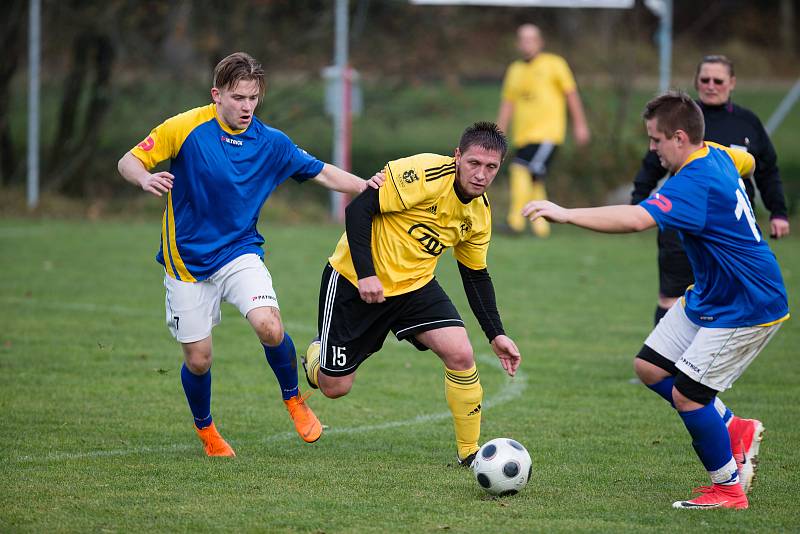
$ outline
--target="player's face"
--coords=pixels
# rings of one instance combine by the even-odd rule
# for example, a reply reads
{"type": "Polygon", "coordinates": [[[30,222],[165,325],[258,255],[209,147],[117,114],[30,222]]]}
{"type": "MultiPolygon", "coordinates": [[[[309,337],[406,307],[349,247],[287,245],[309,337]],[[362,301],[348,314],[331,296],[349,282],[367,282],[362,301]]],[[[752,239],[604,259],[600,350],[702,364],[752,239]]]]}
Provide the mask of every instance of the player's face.
{"type": "Polygon", "coordinates": [[[680,149],[678,136],[674,134],[672,138],[667,138],[665,134],[657,129],[657,119],[646,120],[646,127],[648,136],[650,140],[649,147],[651,151],[655,151],[662,166],[673,174],[678,171],[684,160],[684,156],[680,149]]]}
{"type": "Polygon", "coordinates": [[[217,107],[217,112],[222,121],[232,130],[242,130],[247,128],[252,121],[259,99],[259,85],[257,80],[241,80],[232,88],[224,89],[212,88],[211,92],[213,100],[217,107]]]}
{"type": "Polygon", "coordinates": [[[518,30],[517,39],[517,47],[526,59],[530,59],[536,56],[543,48],[543,42],[540,31],[535,26],[525,25],[518,30]]]}
{"type": "Polygon", "coordinates": [[[703,63],[696,80],[696,87],[700,100],[707,105],[722,105],[728,102],[731,92],[735,86],[735,77],[730,76],[729,70],[726,65],[718,63],[703,63]]]}
{"type": "Polygon", "coordinates": [[[483,194],[493,181],[499,170],[503,158],[499,152],[473,145],[462,153],[456,148],[455,155],[456,171],[456,177],[461,193],[470,198],[475,198],[483,194]]]}

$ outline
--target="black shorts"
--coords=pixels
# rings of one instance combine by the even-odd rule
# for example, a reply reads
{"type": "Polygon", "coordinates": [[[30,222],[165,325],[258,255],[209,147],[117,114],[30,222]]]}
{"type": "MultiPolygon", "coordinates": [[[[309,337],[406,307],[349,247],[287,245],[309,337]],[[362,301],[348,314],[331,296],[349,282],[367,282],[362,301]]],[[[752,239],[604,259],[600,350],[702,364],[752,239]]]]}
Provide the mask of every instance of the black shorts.
{"type": "Polygon", "coordinates": [[[693,272],[678,232],[673,230],[666,230],[658,232],[659,293],[665,297],[676,298],[683,296],[688,286],[694,283],[693,272]]]}
{"type": "Polygon", "coordinates": [[[362,362],[380,349],[390,330],[400,340],[406,339],[421,351],[429,349],[417,341],[414,335],[427,331],[450,326],[464,326],[463,320],[447,295],[435,279],[418,289],[402,295],[387,297],[385,302],[368,304],[361,299],[357,287],[327,264],[323,272],[319,298],[318,330],[321,344],[320,358],[321,368],[328,376],[344,376],[353,373],[362,362]]]}
{"type": "Polygon", "coordinates": [[[542,179],[546,176],[549,165],[557,149],[557,144],[546,142],[548,143],[532,144],[526,145],[520,148],[514,156],[513,163],[526,167],[534,180],[542,179]]]}

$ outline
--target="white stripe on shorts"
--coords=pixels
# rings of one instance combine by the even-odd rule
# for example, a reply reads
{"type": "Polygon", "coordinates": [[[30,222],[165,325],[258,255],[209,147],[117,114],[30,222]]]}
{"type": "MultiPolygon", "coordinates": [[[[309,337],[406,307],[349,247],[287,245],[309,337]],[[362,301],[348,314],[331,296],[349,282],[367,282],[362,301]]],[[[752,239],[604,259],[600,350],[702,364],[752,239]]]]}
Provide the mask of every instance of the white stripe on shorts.
{"type": "Polygon", "coordinates": [[[323,317],[320,335],[320,364],[321,368],[325,368],[327,355],[328,337],[332,318],[333,304],[335,298],[337,285],[340,274],[333,267],[326,291],[326,296],[323,311],[323,317]]]}

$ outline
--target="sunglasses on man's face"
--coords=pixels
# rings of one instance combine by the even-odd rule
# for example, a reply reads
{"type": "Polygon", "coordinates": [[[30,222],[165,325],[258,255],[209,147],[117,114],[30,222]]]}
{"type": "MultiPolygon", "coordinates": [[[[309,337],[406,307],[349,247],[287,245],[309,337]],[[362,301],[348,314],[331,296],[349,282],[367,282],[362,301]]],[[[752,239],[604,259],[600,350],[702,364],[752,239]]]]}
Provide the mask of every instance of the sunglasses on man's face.
{"type": "Polygon", "coordinates": [[[726,80],[718,78],[705,77],[701,77],[700,79],[699,77],[699,82],[706,85],[711,83],[712,82],[716,85],[722,85],[727,82],[726,81],[726,80]]]}

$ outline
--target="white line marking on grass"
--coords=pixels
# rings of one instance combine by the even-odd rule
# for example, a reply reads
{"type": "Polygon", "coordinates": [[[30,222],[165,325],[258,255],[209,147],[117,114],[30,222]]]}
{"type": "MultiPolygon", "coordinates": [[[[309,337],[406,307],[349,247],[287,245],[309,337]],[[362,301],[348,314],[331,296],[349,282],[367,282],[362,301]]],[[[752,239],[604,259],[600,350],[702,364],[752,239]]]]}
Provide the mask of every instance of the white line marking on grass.
{"type": "MultiPolygon", "coordinates": [[[[0,298],[0,303],[8,304],[27,305],[39,308],[61,311],[70,311],[91,313],[112,314],[132,316],[140,316],[145,317],[150,316],[157,317],[163,321],[164,313],[163,308],[155,308],[146,310],[141,308],[118,306],[100,305],[88,302],[84,303],[76,302],[72,303],[47,300],[40,300],[29,298],[4,296],[0,298]]],[[[316,333],[316,326],[291,322],[284,322],[288,330],[314,334],[316,333]]]]}
{"type": "MultiPolygon", "coordinates": [[[[42,463],[69,460],[113,457],[152,453],[168,453],[196,449],[198,445],[194,444],[179,444],[100,451],[74,452],[57,452],[39,456],[26,455],[10,459],[16,463],[42,463]]],[[[337,427],[325,429],[325,434],[342,435],[358,434],[439,421],[451,417],[450,411],[419,415],[405,420],[391,421],[377,424],[348,427],[337,427]]],[[[527,377],[524,372],[518,370],[516,377],[512,378],[507,377],[499,392],[491,397],[484,400],[482,404],[484,410],[503,405],[521,396],[527,386],[527,377]]],[[[255,441],[259,443],[266,443],[297,438],[296,432],[279,432],[255,441]]],[[[505,373],[496,357],[480,354],[477,359],[483,364],[492,367],[505,373]]],[[[242,444],[244,441],[231,441],[233,445],[242,444]]]]}

